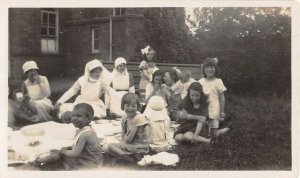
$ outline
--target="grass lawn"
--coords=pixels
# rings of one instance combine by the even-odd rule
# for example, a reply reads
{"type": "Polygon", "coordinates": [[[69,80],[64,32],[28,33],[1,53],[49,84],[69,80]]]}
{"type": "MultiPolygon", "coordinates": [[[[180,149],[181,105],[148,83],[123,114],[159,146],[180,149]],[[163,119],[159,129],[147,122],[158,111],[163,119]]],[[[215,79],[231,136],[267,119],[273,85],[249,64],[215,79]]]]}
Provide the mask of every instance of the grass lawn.
{"type": "MultiPolygon", "coordinates": [[[[226,95],[226,107],[225,111],[233,110],[237,118],[232,121],[233,129],[228,135],[223,137],[222,142],[218,145],[213,146],[205,144],[191,145],[178,145],[172,152],[176,153],[180,157],[180,161],[175,167],[169,166],[153,165],[144,167],[130,166],[131,169],[142,170],[291,170],[291,103],[290,99],[282,98],[243,97],[239,96],[226,95]]],[[[55,102],[60,94],[53,94],[52,98],[55,102]]]]}

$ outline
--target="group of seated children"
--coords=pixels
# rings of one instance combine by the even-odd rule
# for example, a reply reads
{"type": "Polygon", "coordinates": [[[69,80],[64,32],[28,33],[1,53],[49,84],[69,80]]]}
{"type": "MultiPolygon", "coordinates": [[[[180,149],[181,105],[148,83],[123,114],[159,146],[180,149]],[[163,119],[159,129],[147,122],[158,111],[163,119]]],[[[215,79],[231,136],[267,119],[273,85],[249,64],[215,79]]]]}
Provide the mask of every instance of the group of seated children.
{"type": "Polygon", "coordinates": [[[219,129],[219,121],[225,117],[224,109],[225,105],[224,93],[226,89],[221,79],[216,78],[217,58],[206,58],[203,64],[203,73],[204,77],[197,81],[193,79],[188,71],[174,68],[164,72],[158,69],[154,63],[155,51],[149,46],[141,50],[146,59],[140,63],[141,79],[139,86],[139,95],[135,94],[132,74],[127,71],[125,58],[119,58],[115,59],[115,68],[111,74],[98,59],[92,60],[85,65],[85,73],[74,84],[56,103],[53,108],[51,101],[47,98],[51,95],[47,78],[38,74],[38,67],[34,61],[28,61],[23,66],[24,73],[27,77],[20,91],[13,89],[9,102],[9,123],[13,123],[16,118],[30,122],[38,122],[51,120],[50,111],[55,110],[59,111],[58,118],[68,123],[72,122],[77,129],[75,137],[73,147],[63,148],[54,154],[35,160],[39,163],[46,162],[56,162],[60,161],[65,169],[74,169],[101,165],[103,161],[102,151],[96,135],[90,125],[92,119],[96,122],[105,117],[107,107],[117,117],[122,117],[122,138],[120,143],[112,143],[108,145],[106,152],[113,157],[129,160],[134,159],[139,159],[140,155],[147,154],[149,150],[164,151],[168,150],[173,139],[178,143],[187,142],[195,142],[214,143],[219,136],[229,131],[229,127],[219,129]],[[169,135],[170,121],[175,121],[180,124],[173,137],[169,135]],[[79,94],[74,103],[66,103],[72,96],[79,94]],[[105,104],[99,97],[105,92],[105,104]],[[141,111],[141,99],[145,98],[142,103],[146,106],[141,111]],[[208,136],[203,130],[207,126],[209,130],[208,136]]]}

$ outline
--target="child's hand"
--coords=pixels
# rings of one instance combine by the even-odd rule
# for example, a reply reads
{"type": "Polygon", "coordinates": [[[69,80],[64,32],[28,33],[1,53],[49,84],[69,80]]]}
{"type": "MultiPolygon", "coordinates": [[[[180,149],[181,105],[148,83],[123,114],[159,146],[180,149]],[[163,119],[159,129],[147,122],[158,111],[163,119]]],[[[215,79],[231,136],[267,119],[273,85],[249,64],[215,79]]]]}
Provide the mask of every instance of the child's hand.
{"type": "Polygon", "coordinates": [[[206,117],[202,116],[197,116],[198,121],[204,123],[206,121],[206,117]]]}
{"type": "Polygon", "coordinates": [[[225,116],[226,116],[224,112],[221,112],[220,114],[220,118],[225,118],[225,116]]]}
{"type": "Polygon", "coordinates": [[[39,83],[40,85],[41,81],[40,76],[39,75],[35,75],[34,78],[38,85],[39,83]]]}
{"type": "Polygon", "coordinates": [[[54,105],[53,110],[57,111],[55,110],[59,110],[59,109],[61,105],[62,104],[58,102],[54,105]]]}
{"type": "Polygon", "coordinates": [[[60,154],[65,155],[65,154],[67,151],[67,147],[64,147],[60,149],[60,154]]]}

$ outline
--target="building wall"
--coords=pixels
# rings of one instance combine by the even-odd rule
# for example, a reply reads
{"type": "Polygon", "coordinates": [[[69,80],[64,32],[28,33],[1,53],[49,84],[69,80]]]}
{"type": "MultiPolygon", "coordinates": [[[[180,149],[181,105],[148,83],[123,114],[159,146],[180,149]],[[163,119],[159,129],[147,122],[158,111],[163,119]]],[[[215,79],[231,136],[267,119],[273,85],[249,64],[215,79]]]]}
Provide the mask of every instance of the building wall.
{"type": "MultiPolygon", "coordinates": [[[[53,78],[62,76],[75,77],[83,74],[84,67],[87,61],[96,58],[105,61],[110,61],[110,25],[109,18],[112,14],[113,8],[59,8],[59,53],[55,54],[45,54],[41,53],[41,39],[40,35],[41,17],[41,8],[9,8],[9,56],[10,78],[14,82],[21,82],[24,78],[22,70],[22,66],[25,61],[31,60],[35,60],[40,68],[39,72],[49,78],[53,78]],[[100,53],[92,53],[91,48],[91,27],[99,27],[100,31],[100,53]]],[[[114,59],[121,56],[125,57],[128,61],[138,61],[137,56],[140,52],[141,44],[144,44],[144,36],[142,8],[130,8],[125,10],[125,15],[112,17],[113,27],[112,58],[114,59]]]]}
{"type": "MultiPolygon", "coordinates": [[[[85,64],[90,60],[95,58],[99,59],[103,61],[110,61],[110,21],[109,17],[89,19],[77,20],[73,20],[65,23],[65,34],[64,32],[65,39],[67,39],[63,45],[66,52],[65,59],[66,72],[66,76],[78,76],[83,74],[85,64]],[[100,53],[92,53],[91,44],[91,28],[98,27],[100,31],[100,53]]],[[[124,57],[129,61],[133,61],[136,57],[139,52],[138,47],[137,47],[139,43],[144,43],[145,39],[144,38],[143,24],[142,23],[143,17],[139,16],[131,15],[127,15],[121,16],[112,17],[112,58],[113,60],[120,56],[124,57]]]]}
{"type": "Polygon", "coordinates": [[[9,61],[10,74],[9,75],[12,83],[16,84],[21,82],[24,78],[22,68],[23,62],[30,60],[35,60],[40,68],[39,72],[43,75],[47,75],[49,77],[55,77],[63,75],[63,69],[61,63],[63,62],[64,58],[62,53],[54,54],[41,54],[41,40],[40,33],[41,17],[41,13],[40,8],[10,8],[9,11],[9,61]]]}

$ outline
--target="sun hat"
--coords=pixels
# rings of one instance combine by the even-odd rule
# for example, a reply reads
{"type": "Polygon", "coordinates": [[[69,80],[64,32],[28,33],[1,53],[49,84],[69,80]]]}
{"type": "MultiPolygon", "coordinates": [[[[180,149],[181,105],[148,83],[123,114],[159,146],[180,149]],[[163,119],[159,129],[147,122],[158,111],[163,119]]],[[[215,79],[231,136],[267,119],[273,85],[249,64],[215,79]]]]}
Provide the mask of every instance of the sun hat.
{"type": "Polygon", "coordinates": [[[24,74],[28,71],[32,69],[39,69],[35,61],[28,61],[24,63],[22,67],[23,68],[23,72],[24,74]]]}

